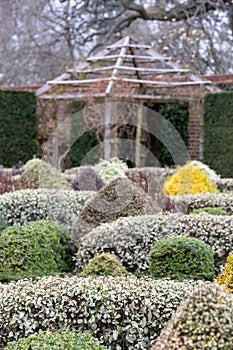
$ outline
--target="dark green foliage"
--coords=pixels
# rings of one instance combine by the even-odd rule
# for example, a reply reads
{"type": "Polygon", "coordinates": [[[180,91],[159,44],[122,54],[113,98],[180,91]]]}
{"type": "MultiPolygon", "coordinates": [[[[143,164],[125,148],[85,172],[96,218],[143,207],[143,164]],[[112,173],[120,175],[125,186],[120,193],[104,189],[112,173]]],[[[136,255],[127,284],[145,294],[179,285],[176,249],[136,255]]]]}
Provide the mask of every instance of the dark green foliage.
{"type": "Polygon", "coordinates": [[[232,214],[223,209],[214,207],[204,207],[206,208],[201,208],[193,210],[193,211],[189,213],[192,214],[203,214],[207,213],[205,214],[218,215],[230,215],[232,214]]]}
{"type": "Polygon", "coordinates": [[[55,332],[43,332],[37,335],[32,335],[26,338],[22,338],[17,341],[12,342],[8,343],[5,349],[8,350],[44,350],[48,349],[61,350],[67,349],[68,350],[103,350],[107,348],[100,345],[95,341],[91,335],[87,334],[80,334],[73,332],[64,332],[59,333],[55,332]]]}
{"type": "Polygon", "coordinates": [[[210,246],[195,238],[178,237],[176,238],[170,238],[159,241],[152,247],[150,254],[150,273],[155,278],[169,277],[175,279],[196,279],[213,280],[214,276],[214,259],[212,249],[210,246]]]}
{"type": "Polygon", "coordinates": [[[151,350],[233,350],[233,298],[222,290],[219,286],[210,284],[211,285],[202,286],[180,306],[175,314],[162,331],[151,350]]]}
{"type": "Polygon", "coordinates": [[[233,92],[225,92],[206,95],[204,105],[204,141],[205,139],[204,148],[204,163],[208,164],[214,170],[223,177],[230,178],[233,176],[233,159],[232,155],[233,151],[233,92]]]}
{"type": "MultiPolygon", "coordinates": [[[[82,114],[82,110],[86,105],[81,101],[76,100],[72,102],[71,109],[71,120],[72,126],[71,131],[72,129],[71,142],[71,147],[69,155],[69,168],[76,167],[82,165],[82,162],[90,150],[97,145],[98,145],[98,141],[95,135],[94,130],[89,130],[83,133],[80,137],[75,135],[80,132],[80,120],[82,123],[81,128],[86,129],[87,127],[83,118],[82,114]]],[[[94,159],[92,164],[93,164],[99,159],[94,159]]]]}
{"type": "Polygon", "coordinates": [[[84,277],[92,275],[101,276],[119,276],[127,274],[127,272],[125,268],[116,257],[115,255],[108,253],[102,253],[104,254],[97,255],[93,258],[90,261],[84,268],[84,269],[80,275],[84,277]]]}
{"type": "Polygon", "coordinates": [[[36,103],[36,98],[34,93],[25,91],[14,91],[0,91],[0,128],[1,132],[0,137],[0,163],[7,167],[10,167],[21,160],[24,163],[38,153],[38,145],[36,140],[37,136],[37,126],[36,103]]]}
{"type": "Polygon", "coordinates": [[[111,222],[120,217],[134,216],[148,214],[154,214],[162,210],[161,209],[154,200],[141,189],[132,183],[133,182],[126,178],[116,178],[100,190],[86,205],[80,213],[75,224],[73,226],[72,234],[71,236],[73,244],[77,247],[79,246],[80,238],[102,223],[111,222]]]}
{"type": "Polygon", "coordinates": [[[8,224],[6,219],[1,217],[0,218],[0,235],[1,233],[4,229],[8,227],[8,224]]]}
{"type": "Polygon", "coordinates": [[[45,275],[69,271],[71,268],[71,260],[70,256],[68,231],[61,226],[45,221],[36,221],[21,227],[10,227],[4,230],[0,236],[0,281],[4,281],[17,280],[23,278],[28,278],[45,275]]]}
{"type": "MultiPolygon", "coordinates": [[[[176,129],[186,145],[188,145],[188,134],[189,112],[189,107],[188,103],[179,103],[157,103],[150,107],[169,121],[174,127],[176,129]]],[[[168,166],[175,165],[171,155],[167,149],[161,141],[154,136],[150,134],[151,142],[151,151],[159,162],[161,166],[168,166]]],[[[155,123],[154,117],[150,122],[155,123]]],[[[149,164],[145,163],[149,166],[154,166],[154,164],[149,164]]],[[[148,125],[149,129],[150,131],[150,125],[148,125]]]]}

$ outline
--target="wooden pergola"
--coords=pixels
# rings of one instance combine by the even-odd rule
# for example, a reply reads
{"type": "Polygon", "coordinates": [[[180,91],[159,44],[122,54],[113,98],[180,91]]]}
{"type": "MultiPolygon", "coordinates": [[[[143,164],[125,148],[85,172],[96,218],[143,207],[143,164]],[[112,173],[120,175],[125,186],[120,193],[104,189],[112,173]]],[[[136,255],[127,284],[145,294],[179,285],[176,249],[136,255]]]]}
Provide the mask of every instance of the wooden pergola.
{"type": "MultiPolygon", "coordinates": [[[[105,118],[105,130],[104,137],[105,141],[104,156],[106,160],[110,160],[110,132],[111,112],[108,107],[112,97],[122,97],[118,90],[119,83],[129,84],[132,89],[129,89],[130,97],[136,101],[176,101],[189,101],[195,99],[187,91],[187,87],[192,87],[196,89],[203,89],[203,85],[206,91],[214,92],[218,89],[213,86],[211,81],[201,78],[191,73],[189,69],[183,68],[169,58],[162,55],[157,52],[149,45],[142,45],[130,37],[127,36],[112,45],[107,46],[98,54],[79,61],[69,68],[61,75],[54,79],[46,82],[47,83],[37,90],[37,96],[41,99],[69,99],[84,100],[89,90],[93,97],[102,99],[106,103],[105,118]],[[92,88],[100,84],[102,85],[99,91],[92,88]],[[58,89],[62,86],[62,92],[58,89]]],[[[138,124],[140,127],[140,116],[138,116],[138,124]]],[[[139,148],[135,153],[139,155],[140,151],[139,148]]],[[[136,139],[140,139],[139,133],[136,139]]]]}

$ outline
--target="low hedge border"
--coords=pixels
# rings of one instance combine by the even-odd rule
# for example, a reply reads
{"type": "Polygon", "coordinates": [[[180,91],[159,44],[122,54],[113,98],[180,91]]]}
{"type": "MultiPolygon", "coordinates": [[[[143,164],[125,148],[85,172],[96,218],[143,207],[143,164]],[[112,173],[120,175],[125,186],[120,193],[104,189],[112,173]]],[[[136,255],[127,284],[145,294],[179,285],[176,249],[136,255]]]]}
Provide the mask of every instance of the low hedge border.
{"type": "Polygon", "coordinates": [[[218,188],[221,192],[226,191],[233,191],[233,178],[221,178],[223,179],[218,179],[217,182],[217,186],[218,188]]]}
{"type": "Polygon", "coordinates": [[[108,224],[104,224],[94,229],[81,240],[80,246],[75,258],[76,270],[78,274],[94,255],[106,252],[114,253],[129,272],[147,273],[149,266],[149,253],[154,243],[164,238],[168,238],[181,236],[197,238],[211,246],[214,253],[216,272],[218,272],[221,265],[224,264],[226,258],[232,250],[233,244],[233,216],[219,216],[205,214],[201,215],[170,214],[166,215],[151,215],[123,218],[118,219],[114,222],[108,224]]]}
{"type": "Polygon", "coordinates": [[[232,194],[222,193],[215,194],[205,193],[207,194],[186,195],[174,196],[170,197],[171,199],[172,204],[180,211],[186,213],[188,213],[193,210],[196,209],[207,207],[218,207],[227,211],[233,214],[233,196],[232,194]]]}
{"type": "Polygon", "coordinates": [[[202,285],[201,281],[195,281],[178,282],[170,280],[161,280],[157,281],[150,279],[127,277],[91,277],[81,278],[74,276],[72,277],[44,277],[34,282],[30,280],[22,280],[4,285],[0,283],[0,346],[4,346],[8,342],[46,330],[69,329],[73,331],[83,332],[88,331],[104,345],[116,350],[149,349],[159,334],[165,323],[169,320],[183,300],[194,292],[195,287],[202,285]]]}
{"type": "Polygon", "coordinates": [[[21,225],[26,225],[29,221],[46,220],[57,222],[64,225],[66,228],[71,229],[72,225],[80,211],[81,211],[87,201],[93,196],[94,192],[76,192],[72,190],[60,190],[62,191],[45,189],[27,189],[4,194],[0,196],[0,206],[1,218],[6,221],[9,226],[18,224],[21,225]]]}

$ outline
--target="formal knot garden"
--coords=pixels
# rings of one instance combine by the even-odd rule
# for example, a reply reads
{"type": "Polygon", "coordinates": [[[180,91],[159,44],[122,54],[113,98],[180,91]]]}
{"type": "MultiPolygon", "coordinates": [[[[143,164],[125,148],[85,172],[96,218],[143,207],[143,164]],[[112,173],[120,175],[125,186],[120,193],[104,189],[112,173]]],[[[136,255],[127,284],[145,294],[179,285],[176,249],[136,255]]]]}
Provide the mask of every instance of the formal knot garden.
{"type": "Polygon", "coordinates": [[[10,169],[1,168],[0,201],[0,347],[11,350],[42,349],[128,350],[133,349],[170,350],[191,349],[232,350],[233,335],[233,178],[222,178],[206,165],[195,160],[174,168],[161,168],[151,167],[129,169],[123,161],[116,158],[109,161],[101,161],[91,166],[81,166],[60,172],[41,159],[35,158],[10,169]]]}

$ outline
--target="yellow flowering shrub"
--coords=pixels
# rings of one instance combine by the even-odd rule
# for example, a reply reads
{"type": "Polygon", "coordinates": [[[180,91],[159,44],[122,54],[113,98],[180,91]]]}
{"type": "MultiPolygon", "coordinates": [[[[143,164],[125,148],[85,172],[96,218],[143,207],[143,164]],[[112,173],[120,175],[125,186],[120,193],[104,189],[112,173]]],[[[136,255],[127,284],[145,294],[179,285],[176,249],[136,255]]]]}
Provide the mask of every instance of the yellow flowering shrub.
{"type": "Polygon", "coordinates": [[[218,190],[215,184],[211,182],[209,177],[204,171],[197,167],[191,164],[188,164],[183,167],[179,166],[177,172],[171,176],[167,177],[164,185],[164,189],[167,194],[172,195],[194,194],[209,193],[217,193],[218,190]]]}
{"type": "Polygon", "coordinates": [[[233,254],[232,254],[228,256],[226,264],[222,273],[221,272],[217,278],[217,283],[223,287],[226,292],[231,293],[233,294],[233,254]]]}

